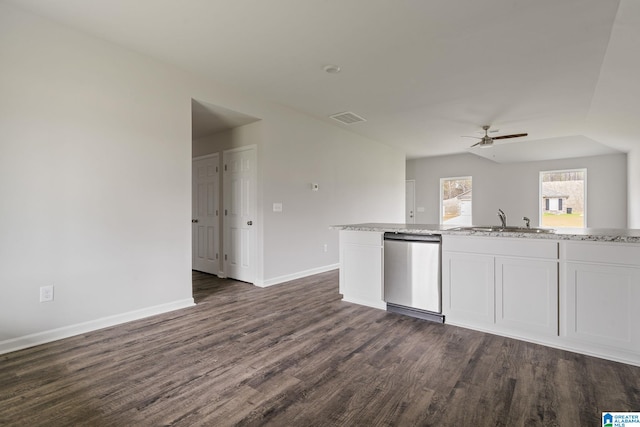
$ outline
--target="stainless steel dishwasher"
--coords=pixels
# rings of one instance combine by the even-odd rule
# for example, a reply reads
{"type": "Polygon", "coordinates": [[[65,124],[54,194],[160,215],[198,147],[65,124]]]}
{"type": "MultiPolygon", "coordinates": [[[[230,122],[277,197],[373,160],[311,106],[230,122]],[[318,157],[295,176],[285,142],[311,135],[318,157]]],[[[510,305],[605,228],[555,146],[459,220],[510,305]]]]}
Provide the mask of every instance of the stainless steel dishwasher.
{"type": "Polygon", "coordinates": [[[442,313],[441,290],[441,235],[417,235],[397,233],[384,233],[384,299],[387,304],[387,310],[428,320],[444,323],[444,317],[442,313]]]}

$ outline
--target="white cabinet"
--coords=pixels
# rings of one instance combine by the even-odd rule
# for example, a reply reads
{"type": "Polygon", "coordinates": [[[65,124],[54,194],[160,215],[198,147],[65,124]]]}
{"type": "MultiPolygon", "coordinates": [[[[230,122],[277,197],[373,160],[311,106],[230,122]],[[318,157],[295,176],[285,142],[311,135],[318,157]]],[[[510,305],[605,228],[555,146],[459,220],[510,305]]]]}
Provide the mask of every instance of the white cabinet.
{"type": "Polygon", "coordinates": [[[506,257],[495,257],[496,294],[496,325],[506,331],[525,332],[534,334],[556,336],[558,332],[558,260],[548,260],[506,257]]]}
{"type": "MultiPolygon", "coordinates": [[[[442,307],[446,323],[520,339],[640,366],[640,244],[566,240],[556,240],[545,238],[493,237],[445,234],[442,243],[442,307]]],[[[383,298],[383,232],[340,230],[340,290],[343,300],[386,310],[383,298]]]]}
{"type": "Polygon", "coordinates": [[[493,256],[474,255],[466,253],[443,251],[442,289],[443,293],[443,312],[447,323],[452,321],[464,324],[491,325],[495,323],[494,276],[494,260],[493,256]]]}
{"type": "Polygon", "coordinates": [[[496,238],[469,236],[444,236],[443,237],[443,309],[447,323],[513,336],[536,338],[558,335],[558,243],[550,240],[530,240],[519,238],[496,238]]]}
{"type": "Polygon", "coordinates": [[[341,230],[340,235],[340,291],[345,301],[382,309],[386,309],[386,304],[383,300],[383,232],[355,231],[341,230]]]}
{"type": "Polygon", "coordinates": [[[640,246],[626,243],[570,242],[563,242],[561,246],[564,271],[561,286],[562,335],[579,347],[596,352],[613,352],[620,357],[635,358],[637,364],[640,359],[640,246]]]}

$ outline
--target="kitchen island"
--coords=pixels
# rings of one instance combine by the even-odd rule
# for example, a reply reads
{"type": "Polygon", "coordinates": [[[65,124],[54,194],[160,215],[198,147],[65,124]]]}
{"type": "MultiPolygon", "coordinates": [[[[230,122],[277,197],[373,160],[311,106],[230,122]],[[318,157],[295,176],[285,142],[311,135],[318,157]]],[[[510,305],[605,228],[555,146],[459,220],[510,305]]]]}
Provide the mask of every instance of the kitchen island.
{"type": "Polygon", "coordinates": [[[446,323],[519,339],[640,366],[640,234],[640,230],[594,229],[564,230],[553,233],[524,233],[501,231],[479,231],[461,230],[457,227],[426,224],[385,224],[368,223],[332,227],[340,230],[340,290],[344,300],[386,310],[383,294],[384,279],[383,268],[384,253],[383,238],[384,232],[415,234],[438,234],[442,236],[442,305],[446,323]]]}

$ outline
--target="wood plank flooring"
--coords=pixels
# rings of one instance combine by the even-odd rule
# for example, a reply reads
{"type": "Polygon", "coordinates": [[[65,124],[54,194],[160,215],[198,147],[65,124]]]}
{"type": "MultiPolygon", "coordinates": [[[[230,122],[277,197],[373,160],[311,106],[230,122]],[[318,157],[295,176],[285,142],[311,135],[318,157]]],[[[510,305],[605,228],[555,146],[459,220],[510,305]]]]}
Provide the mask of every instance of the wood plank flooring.
{"type": "Polygon", "coordinates": [[[640,368],[447,325],[433,323],[343,302],[338,293],[338,273],[334,271],[263,289],[248,284],[195,272],[193,278],[196,306],[0,356],[0,426],[200,426],[414,426],[600,426],[601,411],[640,411],[640,368]]]}

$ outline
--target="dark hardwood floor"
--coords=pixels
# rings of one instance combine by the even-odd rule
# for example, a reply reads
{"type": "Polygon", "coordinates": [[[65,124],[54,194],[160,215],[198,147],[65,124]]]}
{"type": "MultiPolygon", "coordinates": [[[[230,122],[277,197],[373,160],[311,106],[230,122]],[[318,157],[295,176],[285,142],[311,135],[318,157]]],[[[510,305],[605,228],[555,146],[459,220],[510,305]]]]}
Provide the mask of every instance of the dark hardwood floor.
{"type": "Polygon", "coordinates": [[[199,273],[192,275],[197,306],[153,317],[0,356],[0,426],[158,426],[162,425],[333,426],[600,426],[601,411],[640,411],[640,368],[447,325],[432,323],[343,302],[338,293],[338,273],[334,271],[264,289],[199,273]]]}

